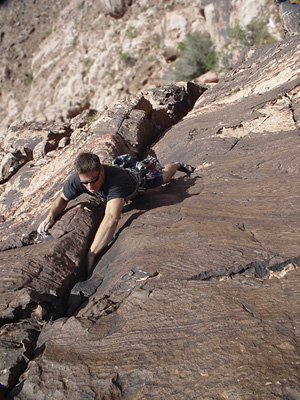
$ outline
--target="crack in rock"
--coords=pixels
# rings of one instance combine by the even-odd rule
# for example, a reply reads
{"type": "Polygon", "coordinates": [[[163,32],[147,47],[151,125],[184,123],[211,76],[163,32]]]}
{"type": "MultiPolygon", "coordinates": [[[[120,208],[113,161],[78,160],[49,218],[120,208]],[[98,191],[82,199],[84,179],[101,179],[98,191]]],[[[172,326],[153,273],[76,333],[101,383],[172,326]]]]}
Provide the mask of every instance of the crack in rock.
{"type": "Polygon", "coordinates": [[[1,362],[2,368],[0,372],[2,382],[2,387],[0,387],[0,398],[2,399],[1,394],[7,394],[9,390],[19,383],[19,378],[26,370],[31,359],[33,358],[38,338],[41,330],[41,326],[37,324],[32,320],[24,320],[16,324],[9,324],[2,326],[0,333],[1,339],[0,338],[1,346],[5,350],[1,356],[1,362]],[[5,339],[1,337],[5,335],[5,339]]]}
{"type": "Polygon", "coordinates": [[[119,390],[122,395],[123,393],[123,384],[121,380],[120,375],[117,373],[112,379],[112,384],[119,390]]]}
{"type": "Polygon", "coordinates": [[[245,266],[240,266],[234,267],[229,270],[225,268],[220,269],[212,271],[205,271],[191,277],[189,280],[206,281],[219,281],[229,279],[233,279],[241,276],[262,279],[269,279],[273,277],[281,278],[288,272],[295,269],[299,267],[300,263],[300,256],[299,256],[277,264],[269,265],[269,261],[255,261],[250,263],[245,266]]]}
{"type": "MultiPolygon", "coordinates": [[[[148,279],[158,276],[158,272],[149,273],[141,270],[139,267],[134,267],[124,275],[122,277],[118,283],[114,285],[110,292],[99,299],[96,295],[90,299],[90,303],[86,305],[81,316],[84,317],[88,314],[88,319],[95,320],[116,311],[128,296],[137,288],[143,288],[143,287],[148,279]]],[[[78,287],[82,289],[85,284],[89,285],[89,281],[84,281],[81,286],[75,285],[74,289],[71,294],[68,307],[68,312],[73,314],[83,303],[94,294],[99,286],[93,288],[93,292],[88,295],[87,297],[82,295],[82,292],[78,295],[77,291],[78,287]]],[[[91,287],[87,286],[88,290],[91,287]]]]}
{"type": "Polygon", "coordinates": [[[293,120],[297,129],[300,129],[300,108],[299,104],[295,98],[287,93],[286,94],[287,99],[288,97],[289,103],[289,107],[291,111],[293,120]]]}

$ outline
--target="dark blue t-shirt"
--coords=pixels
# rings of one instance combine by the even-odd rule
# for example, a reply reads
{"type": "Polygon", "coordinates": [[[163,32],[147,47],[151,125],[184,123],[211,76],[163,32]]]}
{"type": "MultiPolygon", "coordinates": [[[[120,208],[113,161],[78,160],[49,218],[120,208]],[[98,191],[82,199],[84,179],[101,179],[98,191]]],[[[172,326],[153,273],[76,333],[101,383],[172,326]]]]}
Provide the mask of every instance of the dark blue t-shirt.
{"type": "Polygon", "coordinates": [[[80,183],[79,175],[75,174],[71,175],[65,183],[63,187],[63,193],[66,198],[71,200],[75,198],[84,193],[86,193],[99,198],[105,202],[117,198],[121,198],[125,199],[127,198],[136,191],[138,183],[134,176],[128,171],[115,166],[103,165],[104,171],[104,181],[98,193],[93,193],[89,192],[85,186],[80,183]]]}

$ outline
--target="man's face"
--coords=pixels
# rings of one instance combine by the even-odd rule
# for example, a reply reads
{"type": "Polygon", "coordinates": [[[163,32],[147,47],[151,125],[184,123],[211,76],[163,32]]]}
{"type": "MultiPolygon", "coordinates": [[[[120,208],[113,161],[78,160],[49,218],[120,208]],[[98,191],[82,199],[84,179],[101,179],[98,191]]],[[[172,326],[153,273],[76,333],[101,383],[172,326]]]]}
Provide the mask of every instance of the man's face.
{"type": "Polygon", "coordinates": [[[91,192],[91,193],[98,192],[100,189],[104,181],[104,169],[105,168],[101,167],[100,171],[96,170],[88,173],[80,174],[79,173],[79,177],[81,184],[85,186],[87,190],[91,192]]]}

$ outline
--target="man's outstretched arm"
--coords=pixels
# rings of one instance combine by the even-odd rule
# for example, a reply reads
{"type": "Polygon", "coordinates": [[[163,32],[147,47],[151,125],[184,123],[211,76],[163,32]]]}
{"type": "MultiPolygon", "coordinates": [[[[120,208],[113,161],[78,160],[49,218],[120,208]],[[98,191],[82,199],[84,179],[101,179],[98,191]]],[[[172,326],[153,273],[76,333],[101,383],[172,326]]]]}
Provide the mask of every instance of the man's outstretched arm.
{"type": "Polygon", "coordinates": [[[54,201],[51,207],[49,212],[46,217],[40,224],[37,230],[39,234],[40,233],[47,232],[48,229],[53,225],[55,221],[58,217],[63,211],[66,207],[69,201],[64,195],[62,191],[57,198],[54,201]]]}
{"type": "Polygon", "coordinates": [[[95,257],[102,249],[110,243],[113,238],[116,229],[121,215],[124,204],[124,198],[117,198],[109,201],[107,203],[104,217],[97,231],[94,239],[91,245],[90,250],[88,256],[88,274],[90,274],[94,263],[95,257]]]}

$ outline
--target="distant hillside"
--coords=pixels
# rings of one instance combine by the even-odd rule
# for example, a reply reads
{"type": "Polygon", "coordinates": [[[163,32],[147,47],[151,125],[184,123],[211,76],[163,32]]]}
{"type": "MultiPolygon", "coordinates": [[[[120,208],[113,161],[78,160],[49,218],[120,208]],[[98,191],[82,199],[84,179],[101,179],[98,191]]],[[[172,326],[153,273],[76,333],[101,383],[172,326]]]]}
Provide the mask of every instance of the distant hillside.
{"type": "Polygon", "coordinates": [[[150,0],[130,1],[54,0],[50,1],[20,0],[5,0],[0,3],[0,82],[1,86],[0,101],[0,139],[12,122],[19,119],[44,121],[65,119],[90,106],[100,111],[127,95],[133,95],[143,88],[181,79],[182,75],[180,69],[188,69],[187,58],[196,56],[192,53],[202,50],[196,47],[187,50],[189,54],[182,54],[182,44],[190,33],[209,34],[218,56],[218,62],[221,69],[233,64],[246,45],[281,39],[282,34],[276,6],[273,0],[250,1],[246,0],[231,1],[197,0],[187,2],[183,0],[163,1],[150,0]],[[177,65],[179,56],[183,56],[182,64],[177,65]]]}

